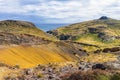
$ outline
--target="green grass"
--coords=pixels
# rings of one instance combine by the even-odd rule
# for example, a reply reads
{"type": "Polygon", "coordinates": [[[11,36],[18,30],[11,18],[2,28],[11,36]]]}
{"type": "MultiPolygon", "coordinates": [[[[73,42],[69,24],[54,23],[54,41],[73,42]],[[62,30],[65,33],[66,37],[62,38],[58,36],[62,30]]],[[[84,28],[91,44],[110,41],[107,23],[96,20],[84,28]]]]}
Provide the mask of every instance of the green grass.
{"type": "Polygon", "coordinates": [[[80,61],[81,60],[87,62],[94,62],[101,63],[110,61],[114,61],[117,60],[117,56],[113,54],[108,53],[104,54],[106,53],[102,53],[98,54],[89,54],[89,56],[85,56],[81,57],[80,61]]]}
{"type": "Polygon", "coordinates": [[[64,80],[68,80],[72,78],[72,79],[77,80],[120,80],[120,74],[119,76],[120,73],[116,71],[104,70],[89,70],[87,71],[83,71],[85,72],[79,71],[81,72],[72,73],[72,75],[70,75],[68,79],[64,79],[64,80]]]}
{"type": "Polygon", "coordinates": [[[84,39],[88,37],[92,37],[93,39],[94,40],[99,42],[103,42],[101,41],[103,40],[97,37],[99,35],[95,34],[87,33],[88,34],[79,35],[75,40],[75,41],[79,41],[79,39],[84,38],[84,39]]]}
{"type": "Polygon", "coordinates": [[[97,78],[97,80],[110,80],[110,77],[106,75],[98,75],[97,78]]]}
{"type": "Polygon", "coordinates": [[[50,40],[54,40],[52,41],[57,40],[54,36],[49,35],[36,27],[35,25],[29,22],[23,21],[17,21],[11,20],[9,21],[0,21],[0,32],[10,33],[17,34],[27,34],[34,35],[35,36],[44,38],[50,40]]]}
{"type": "MultiPolygon", "coordinates": [[[[117,37],[115,36],[120,36],[120,20],[117,20],[109,18],[110,19],[104,20],[97,20],[99,19],[87,21],[79,23],[73,24],[68,26],[62,27],[57,29],[58,33],[58,35],[63,34],[68,35],[75,36],[75,38],[71,38],[71,41],[81,42],[83,43],[95,45],[99,46],[101,49],[108,47],[112,47],[119,46],[120,40],[118,39],[117,39],[106,41],[101,38],[98,37],[98,35],[99,33],[91,33],[89,32],[89,28],[94,28],[98,29],[100,26],[104,27],[104,29],[99,31],[99,32],[102,33],[100,32],[105,33],[106,36],[113,36],[117,37]]],[[[96,48],[92,46],[87,47],[89,46],[84,46],[84,48],[90,51],[98,49],[99,48],[94,49],[96,48]]]]}
{"type": "Polygon", "coordinates": [[[120,73],[117,73],[113,75],[110,80],[120,80],[120,73]]]}

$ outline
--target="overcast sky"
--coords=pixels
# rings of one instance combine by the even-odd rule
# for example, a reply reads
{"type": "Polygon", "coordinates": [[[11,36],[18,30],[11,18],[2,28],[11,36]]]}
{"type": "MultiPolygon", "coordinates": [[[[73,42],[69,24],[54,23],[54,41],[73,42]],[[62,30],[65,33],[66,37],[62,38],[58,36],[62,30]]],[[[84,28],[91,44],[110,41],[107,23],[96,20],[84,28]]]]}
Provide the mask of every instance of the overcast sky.
{"type": "Polygon", "coordinates": [[[120,19],[120,0],[0,0],[0,20],[13,19],[25,20],[34,22],[45,23],[71,23],[84,21],[94,19],[96,19],[102,16],[106,16],[117,19],[120,19]]]}

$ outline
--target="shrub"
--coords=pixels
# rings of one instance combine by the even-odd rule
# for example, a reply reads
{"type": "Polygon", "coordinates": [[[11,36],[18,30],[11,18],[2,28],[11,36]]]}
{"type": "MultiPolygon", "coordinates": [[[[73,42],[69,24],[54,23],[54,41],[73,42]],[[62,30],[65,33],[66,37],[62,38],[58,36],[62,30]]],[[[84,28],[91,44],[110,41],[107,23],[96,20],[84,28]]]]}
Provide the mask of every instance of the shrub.
{"type": "MultiPolygon", "coordinates": [[[[91,70],[86,72],[82,71],[75,73],[71,74],[67,79],[64,80],[110,80],[109,74],[110,73],[102,70],[91,70]]],[[[120,79],[116,79],[116,80],[120,80],[120,79]]],[[[64,77],[66,77],[65,75],[64,77]]]]}
{"type": "Polygon", "coordinates": [[[97,80],[110,80],[109,76],[105,75],[98,75],[97,78],[97,80]]]}
{"type": "Polygon", "coordinates": [[[37,76],[38,78],[42,78],[44,76],[42,74],[38,74],[37,76]]]}
{"type": "Polygon", "coordinates": [[[120,80],[120,73],[117,73],[113,75],[110,80],[120,80]]]}
{"type": "Polygon", "coordinates": [[[21,67],[18,65],[16,65],[13,67],[19,69],[21,67]]]}

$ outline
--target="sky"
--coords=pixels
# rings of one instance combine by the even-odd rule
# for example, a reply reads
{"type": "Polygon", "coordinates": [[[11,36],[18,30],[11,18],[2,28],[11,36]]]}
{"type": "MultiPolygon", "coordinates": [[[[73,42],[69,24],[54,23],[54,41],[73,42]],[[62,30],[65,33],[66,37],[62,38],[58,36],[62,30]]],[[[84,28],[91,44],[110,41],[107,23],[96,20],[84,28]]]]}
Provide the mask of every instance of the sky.
{"type": "Polygon", "coordinates": [[[107,16],[116,19],[120,19],[120,0],[0,0],[0,20],[12,19],[17,20],[22,20],[34,22],[39,23],[75,23],[84,21],[94,19],[96,19],[102,16],[107,16]]]}

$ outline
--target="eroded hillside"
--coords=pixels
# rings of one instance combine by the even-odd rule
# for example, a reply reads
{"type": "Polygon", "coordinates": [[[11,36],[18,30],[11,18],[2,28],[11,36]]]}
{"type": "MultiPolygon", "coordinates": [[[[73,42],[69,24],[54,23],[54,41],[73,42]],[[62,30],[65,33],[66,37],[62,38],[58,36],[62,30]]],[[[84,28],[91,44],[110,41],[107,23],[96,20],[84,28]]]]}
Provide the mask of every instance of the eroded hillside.
{"type": "Polygon", "coordinates": [[[39,29],[33,24],[29,22],[21,21],[7,20],[5,21],[1,21],[0,24],[0,58],[0,62],[10,65],[15,66],[13,65],[18,65],[22,68],[26,68],[33,67],[39,64],[47,64],[53,62],[63,62],[74,61],[78,59],[79,58],[78,56],[86,55],[87,53],[83,50],[82,49],[80,45],[73,43],[61,41],[56,41],[58,40],[54,37],[44,32],[39,29]]]}

